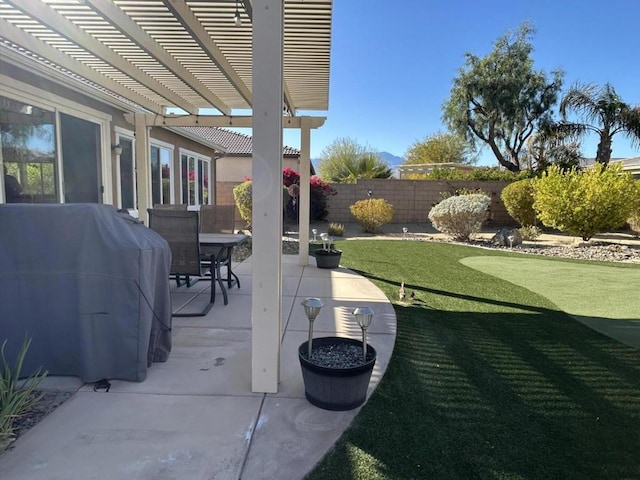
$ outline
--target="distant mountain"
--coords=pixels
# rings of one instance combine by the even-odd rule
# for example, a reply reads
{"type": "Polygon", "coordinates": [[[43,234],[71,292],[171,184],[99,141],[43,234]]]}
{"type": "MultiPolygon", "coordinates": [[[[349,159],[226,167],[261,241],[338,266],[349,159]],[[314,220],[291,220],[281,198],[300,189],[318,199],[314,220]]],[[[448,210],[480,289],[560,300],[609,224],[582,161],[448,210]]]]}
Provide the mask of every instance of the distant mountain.
{"type": "Polygon", "coordinates": [[[393,166],[397,166],[402,164],[404,160],[403,158],[392,154],[388,152],[378,152],[378,155],[385,160],[393,167],[393,166]]]}

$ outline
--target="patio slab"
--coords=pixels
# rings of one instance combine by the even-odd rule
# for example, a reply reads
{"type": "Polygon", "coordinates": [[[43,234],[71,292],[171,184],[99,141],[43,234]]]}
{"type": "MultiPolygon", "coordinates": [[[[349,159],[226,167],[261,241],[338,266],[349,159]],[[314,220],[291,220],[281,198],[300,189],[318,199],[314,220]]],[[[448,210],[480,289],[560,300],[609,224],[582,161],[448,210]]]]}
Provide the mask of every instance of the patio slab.
{"type": "MultiPolygon", "coordinates": [[[[281,375],[278,394],[252,393],[251,388],[251,259],[233,267],[241,278],[242,288],[229,290],[229,305],[224,305],[219,290],[213,308],[204,317],[173,317],[172,351],[167,362],[152,364],[143,383],[111,380],[110,392],[94,391],[92,383],[83,385],[77,378],[53,377],[44,381],[47,388],[76,392],[70,399],[16,441],[12,449],[0,456],[0,478],[13,480],[76,479],[227,479],[258,480],[269,478],[298,480],[310,471],[350,424],[360,409],[344,412],[330,412],[315,407],[306,400],[297,351],[300,344],[308,339],[307,321],[300,303],[307,296],[320,296],[326,304],[315,323],[315,337],[339,335],[359,339],[362,335],[350,314],[356,306],[371,306],[376,313],[367,341],[377,349],[378,356],[368,394],[375,389],[388,365],[394,347],[396,330],[394,310],[380,290],[367,280],[346,269],[326,270],[297,265],[298,256],[283,256],[281,375]]],[[[171,286],[173,309],[201,310],[209,298],[209,281],[200,281],[190,288],[171,286]]]]}
{"type": "Polygon", "coordinates": [[[262,401],[261,397],[241,397],[143,394],[78,392],[69,400],[22,437],[15,449],[0,457],[0,478],[16,480],[46,480],[128,479],[153,480],[173,478],[183,480],[210,478],[239,478],[244,459],[249,447],[249,434],[258,415],[262,401]]]}

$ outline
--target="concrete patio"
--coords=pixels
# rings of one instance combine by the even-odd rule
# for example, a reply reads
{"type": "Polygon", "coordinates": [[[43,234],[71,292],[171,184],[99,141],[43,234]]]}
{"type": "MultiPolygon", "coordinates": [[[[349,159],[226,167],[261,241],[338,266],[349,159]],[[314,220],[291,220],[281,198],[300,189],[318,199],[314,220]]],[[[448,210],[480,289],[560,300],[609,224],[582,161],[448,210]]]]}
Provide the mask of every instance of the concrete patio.
{"type": "MultiPolygon", "coordinates": [[[[60,479],[71,480],[104,479],[272,479],[302,479],[333,445],[360,410],[333,412],[316,408],[305,399],[297,349],[307,338],[308,323],[300,303],[307,296],[321,297],[325,304],[314,325],[314,337],[337,335],[361,339],[361,332],[351,313],[356,306],[369,306],[376,312],[367,341],[377,349],[378,356],[368,394],[375,389],[387,366],[394,347],[396,328],[395,310],[382,292],[369,281],[347,269],[325,270],[297,265],[298,256],[283,255],[283,268],[281,381],[278,394],[251,393],[251,258],[234,267],[242,287],[229,290],[229,304],[225,306],[218,291],[215,305],[205,317],[173,318],[173,348],[167,363],[154,363],[149,369],[147,379],[139,383],[113,381],[109,392],[94,392],[92,384],[82,385],[77,378],[53,377],[45,381],[47,388],[76,391],[73,396],[16,442],[13,449],[0,456],[0,478],[16,480],[60,479]]],[[[189,288],[172,286],[173,311],[189,312],[201,310],[209,296],[209,281],[201,281],[189,288]]]]}

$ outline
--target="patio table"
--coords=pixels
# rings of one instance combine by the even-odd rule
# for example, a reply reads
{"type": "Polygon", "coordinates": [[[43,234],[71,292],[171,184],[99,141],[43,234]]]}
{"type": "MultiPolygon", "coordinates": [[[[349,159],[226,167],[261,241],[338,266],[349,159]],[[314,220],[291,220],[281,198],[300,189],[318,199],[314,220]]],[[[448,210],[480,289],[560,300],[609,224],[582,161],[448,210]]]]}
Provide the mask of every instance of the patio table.
{"type": "Polygon", "coordinates": [[[235,284],[240,287],[239,279],[232,270],[231,260],[233,249],[238,246],[248,241],[249,237],[243,234],[205,233],[199,233],[199,242],[202,247],[214,247],[219,248],[216,254],[212,256],[212,275],[214,275],[222,291],[225,305],[228,305],[228,298],[220,268],[222,264],[227,265],[227,287],[230,288],[235,284]]]}

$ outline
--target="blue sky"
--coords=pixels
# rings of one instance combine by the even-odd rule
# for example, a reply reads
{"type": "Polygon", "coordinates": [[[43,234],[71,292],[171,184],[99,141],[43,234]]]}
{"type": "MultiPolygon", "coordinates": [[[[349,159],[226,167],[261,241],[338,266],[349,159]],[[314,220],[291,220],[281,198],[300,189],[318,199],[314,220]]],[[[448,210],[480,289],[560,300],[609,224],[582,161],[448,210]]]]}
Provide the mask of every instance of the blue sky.
{"type": "MultiPolygon", "coordinates": [[[[402,156],[413,142],[444,129],[441,119],[441,106],[448,97],[453,79],[464,62],[464,53],[468,51],[483,57],[492,50],[494,41],[508,31],[517,29],[523,21],[529,20],[537,30],[533,38],[535,69],[549,73],[557,67],[565,71],[563,91],[576,82],[611,83],[625,102],[640,105],[640,51],[638,39],[638,22],[640,18],[640,1],[632,0],[421,0],[392,1],[388,0],[334,0],[334,8],[329,111],[309,114],[328,116],[324,126],[311,132],[311,158],[319,157],[323,149],[338,138],[349,137],[376,150],[402,156]]],[[[613,157],[639,156],[640,151],[619,134],[614,137],[613,157]]],[[[285,131],[284,144],[299,148],[299,131],[285,131]]],[[[583,141],[583,156],[595,157],[596,140],[583,141]]],[[[497,161],[488,150],[481,155],[479,164],[497,165],[497,161]]]]}

